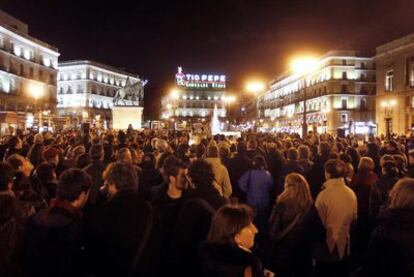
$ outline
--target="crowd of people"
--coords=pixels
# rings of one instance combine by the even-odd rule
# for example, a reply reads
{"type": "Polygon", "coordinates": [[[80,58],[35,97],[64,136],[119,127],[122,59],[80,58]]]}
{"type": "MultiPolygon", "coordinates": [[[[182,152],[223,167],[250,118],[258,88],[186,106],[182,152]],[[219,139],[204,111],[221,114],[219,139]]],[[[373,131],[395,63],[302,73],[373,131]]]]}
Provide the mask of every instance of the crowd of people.
{"type": "Polygon", "coordinates": [[[304,140],[295,134],[245,132],[240,137],[210,136],[179,132],[129,129],[125,131],[90,132],[72,131],[33,134],[21,132],[2,138],[0,148],[0,276],[287,276],[414,276],[414,137],[399,136],[386,139],[372,136],[365,141],[352,137],[342,138],[310,132],[304,140]]]}

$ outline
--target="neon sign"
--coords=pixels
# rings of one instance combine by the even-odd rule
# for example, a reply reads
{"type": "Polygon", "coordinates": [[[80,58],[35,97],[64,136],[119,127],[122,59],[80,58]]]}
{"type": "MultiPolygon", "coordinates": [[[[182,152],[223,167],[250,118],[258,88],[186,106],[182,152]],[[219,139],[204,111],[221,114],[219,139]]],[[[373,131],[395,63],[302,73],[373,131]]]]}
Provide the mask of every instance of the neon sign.
{"type": "Polygon", "coordinates": [[[222,89],[226,88],[226,75],[199,74],[184,74],[182,71],[182,67],[178,67],[178,71],[176,74],[176,85],[191,88],[205,88],[222,89]]]}

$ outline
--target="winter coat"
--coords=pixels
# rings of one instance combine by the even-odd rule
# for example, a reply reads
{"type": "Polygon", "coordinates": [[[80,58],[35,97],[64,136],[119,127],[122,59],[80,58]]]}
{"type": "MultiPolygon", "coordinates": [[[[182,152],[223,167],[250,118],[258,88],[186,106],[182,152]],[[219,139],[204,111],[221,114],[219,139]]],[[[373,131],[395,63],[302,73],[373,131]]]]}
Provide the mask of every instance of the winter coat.
{"type": "Polygon", "coordinates": [[[237,246],[222,244],[204,242],[200,244],[198,254],[201,266],[201,276],[210,277],[210,276],[221,277],[244,277],[247,268],[251,268],[252,276],[263,276],[263,268],[260,260],[251,253],[237,246]]]}
{"type": "Polygon", "coordinates": [[[232,197],[236,197],[244,201],[245,197],[245,196],[243,192],[241,192],[238,186],[238,181],[243,174],[248,171],[251,167],[251,160],[246,157],[246,156],[239,153],[237,153],[234,157],[230,159],[228,166],[228,170],[232,186],[232,197]]]}
{"type": "Polygon", "coordinates": [[[232,192],[232,186],[231,186],[229,174],[227,169],[221,162],[219,158],[206,158],[205,161],[212,165],[212,166],[217,184],[221,195],[227,198],[231,196],[232,192]]]}
{"type": "Polygon", "coordinates": [[[286,235],[279,239],[277,239],[280,234],[284,232],[295,219],[298,214],[294,210],[288,203],[278,203],[274,205],[269,221],[268,236],[267,242],[265,246],[268,250],[264,258],[266,262],[264,265],[278,276],[311,276],[312,268],[312,257],[311,253],[313,244],[326,240],[326,232],[315,207],[313,205],[307,213],[300,215],[297,221],[286,235]]]}
{"type": "Polygon", "coordinates": [[[369,214],[371,218],[376,219],[378,214],[388,206],[389,193],[391,189],[392,189],[394,185],[400,178],[396,177],[385,175],[386,176],[381,176],[379,180],[375,183],[373,185],[370,192],[369,205],[369,214]]]}
{"type": "Polygon", "coordinates": [[[270,203],[270,191],[274,184],[273,179],[271,175],[268,171],[264,170],[257,170],[251,169],[244,174],[239,180],[238,184],[241,191],[243,191],[246,195],[246,203],[257,209],[263,209],[268,207],[270,203]]]}
{"type": "Polygon", "coordinates": [[[363,219],[367,218],[369,211],[369,203],[371,187],[377,182],[378,178],[376,174],[372,171],[360,171],[356,173],[350,185],[350,186],[354,191],[357,197],[358,201],[358,218],[363,219]]]}
{"type": "Polygon", "coordinates": [[[49,208],[43,210],[35,214],[31,219],[28,224],[26,232],[24,260],[24,268],[26,276],[73,276],[82,272],[83,242],[83,216],[81,211],[65,201],[53,200],[49,208]]]}
{"type": "Polygon", "coordinates": [[[405,277],[414,276],[414,211],[401,209],[387,209],[380,216],[380,224],[372,233],[367,252],[366,258],[364,262],[359,276],[363,277],[368,276],[386,276],[405,277]]]}
{"type": "Polygon", "coordinates": [[[142,197],[132,190],[120,191],[109,200],[94,208],[86,217],[86,227],[88,255],[95,273],[99,276],[127,276],[131,269],[133,258],[135,257],[137,249],[141,243],[147,224],[152,220],[152,227],[142,255],[138,264],[138,276],[153,276],[156,272],[156,268],[158,261],[160,237],[160,221],[154,209],[151,208],[152,214],[152,219],[150,219],[150,206],[142,197]]]}

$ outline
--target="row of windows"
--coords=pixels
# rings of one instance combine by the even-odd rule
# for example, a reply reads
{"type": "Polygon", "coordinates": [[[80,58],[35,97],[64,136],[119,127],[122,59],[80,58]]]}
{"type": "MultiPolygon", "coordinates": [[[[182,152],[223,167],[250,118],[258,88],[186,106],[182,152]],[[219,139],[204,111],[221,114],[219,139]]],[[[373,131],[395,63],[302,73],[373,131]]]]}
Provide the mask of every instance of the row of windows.
{"type": "Polygon", "coordinates": [[[100,82],[105,84],[109,84],[120,87],[123,87],[128,84],[126,84],[126,79],[122,79],[116,78],[113,76],[105,75],[99,72],[94,71],[90,71],[88,75],[86,70],[83,71],[81,71],[69,73],[60,73],[58,77],[59,81],[76,80],[81,80],[86,79],[95,81],[100,82]]]}
{"type": "MultiPolygon", "coordinates": [[[[91,93],[93,94],[105,96],[110,97],[114,97],[116,92],[116,89],[107,88],[105,89],[102,87],[98,89],[97,89],[96,85],[92,85],[91,89],[91,93]]],[[[78,85],[76,89],[76,90],[69,85],[70,86],[65,87],[63,86],[59,87],[58,94],[72,94],[85,93],[84,87],[82,85],[78,85]]]]}

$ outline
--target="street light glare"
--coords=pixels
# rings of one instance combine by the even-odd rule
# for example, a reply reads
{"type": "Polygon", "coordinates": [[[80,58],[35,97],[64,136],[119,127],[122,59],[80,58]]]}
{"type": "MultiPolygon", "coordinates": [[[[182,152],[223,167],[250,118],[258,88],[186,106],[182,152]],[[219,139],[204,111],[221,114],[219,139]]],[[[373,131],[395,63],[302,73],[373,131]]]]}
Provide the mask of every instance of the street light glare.
{"type": "Polygon", "coordinates": [[[43,96],[44,92],[43,87],[39,84],[38,84],[33,83],[29,85],[29,93],[36,99],[38,99],[43,96]]]}
{"type": "Polygon", "coordinates": [[[173,89],[172,91],[171,89],[170,96],[174,99],[178,99],[179,97],[179,91],[175,89],[173,89]]]}
{"type": "Polygon", "coordinates": [[[265,85],[261,82],[249,82],[248,84],[247,82],[246,89],[250,92],[256,93],[264,90],[265,89],[265,85]]]}
{"type": "Polygon", "coordinates": [[[291,61],[290,67],[293,72],[297,74],[305,74],[315,70],[318,68],[318,60],[315,58],[309,56],[307,57],[300,57],[296,58],[291,61]]]}

